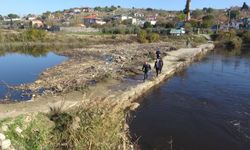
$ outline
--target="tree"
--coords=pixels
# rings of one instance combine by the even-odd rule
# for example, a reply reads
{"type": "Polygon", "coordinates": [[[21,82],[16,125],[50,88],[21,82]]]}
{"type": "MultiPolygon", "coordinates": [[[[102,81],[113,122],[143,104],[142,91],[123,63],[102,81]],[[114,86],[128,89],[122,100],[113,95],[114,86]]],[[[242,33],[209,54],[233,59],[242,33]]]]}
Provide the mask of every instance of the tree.
{"type": "Polygon", "coordinates": [[[203,12],[207,12],[208,8],[205,7],[201,10],[203,10],[203,12]]]}
{"type": "Polygon", "coordinates": [[[10,23],[11,29],[13,26],[13,19],[18,18],[20,17],[16,14],[8,14],[8,16],[11,20],[10,23]]]}
{"type": "Polygon", "coordinates": [[[113,11],[117,9],[118,8],[112,5],[110,8],[110,11],[113,11]]]}
{"type": "Polygon", "coordinates": [[[207,13],[211,14],[214,10],[213,8],[208,8],[207,11],[207,13]]]}
{"type": "Polygon", "coordinates": [[[214,16],[212,15],[209,15],[205,16],[201,19],[204,21],[210,21],[214,19],[214,16]]]}
{"type": "Polygon", "coordinates": [[[174,28],[174,23],[172,22],[158,21],[155,26],[155,27],[168,28],[174,28]]]}
{"type": "Polygon", "coordinates": [[[183,21],[185,18],[185,14],[181,13],[176,17],[180,20],[178,21],[183,21]]]}
{"type": "Polygon", "coordinates": [[[11,19],[18,18],[20,17],[16,14],[8,14],[8,17],[11,19]]]}
{"type": "Polygon", "coordinates": [[[172,22],[168,22],[165,24],[165,28],[174,28],[174,23],[172,22]]]}
{"type": "Polygon", "coordinates": [[[0,15],[0,20],[3,20],[4,19],[2,15],[0,15]]]}
{"type": "Polygon", "coordinates": [[[55,18],[59,19],[63,17],[63,15],[60,11],[56,11],[54,15],[55,17],[55,18]]]}
{"type": "Polygon", "coordinates": [[[200,24],[201,23],[194,20],[190,20],[189,22],[193,28],[199,28],[200,24]]]}
{"type": "Polygon", "coordinates": [[[102,9],[99,5],[98,7],[95,7],[94,10],[97,11],[102,11],[102,9]]]}
{"type": "Polygon", "coordinates": [[[203,14],[204,13],[200,10],[194,10],[192,13],[192,17],[197,19],[200,18],[201,18],[201,17],[203,14]]]}
{"type": "Polygon", "coordinates": [[[127,20],[123,20],[122,23],[122,24],[127,26],[132,25],[132,21],[128,19],[127,20]]]}
{"type": "Polygon", "coordinates": [[[229,9],[229,13],[230,19],[238,19],[240,15],[240,12],[238,10],[234,10],[230,11],[229,9]]]}
{"type": "Polygon", "coordinates": [[[153,9],[151,8],[147,8],[146,11],[153,11],[153,9]]]}
{"type": "Polygon", "coordinates": [[[46,12],[42,14],[42,19],[44,20],[48,19],[51,14],[51,12],[49,11],[46,12]]]}
{"type": "Polygon", "coordinates": [[[245,3],[247,2],[244,2],[242,8],[241,6],[241,10],[248,10],[249,8],[249,6],[245,3]]]}
{"type": "Polygon", "coordinates": [[[204,28],[208,28],[212,26],[214,23],[214,16],[212,15],[206,15],[208,16],[204,16],[202,19],[203,21],[201,26],[204,28]]]}
{"type": "Polygon", "coordinates": [[[188,22],[186,22],[184,27],[186,31],[187,30],[189,33],[192,29],[192,24],[188,22]]]}
{"type": "Polygon", "coordinates": [[[152,26],[150,22],[145,22],[143,27],[144,29],[151,28],[152,28],[152,26]]]}
{"type": "Polygon", "coordinates": [[[213,22],[208,20],[206,20],[202,22],[201,27],[204,28],[208,28],[212,26],[213,24],[213,22]]]}

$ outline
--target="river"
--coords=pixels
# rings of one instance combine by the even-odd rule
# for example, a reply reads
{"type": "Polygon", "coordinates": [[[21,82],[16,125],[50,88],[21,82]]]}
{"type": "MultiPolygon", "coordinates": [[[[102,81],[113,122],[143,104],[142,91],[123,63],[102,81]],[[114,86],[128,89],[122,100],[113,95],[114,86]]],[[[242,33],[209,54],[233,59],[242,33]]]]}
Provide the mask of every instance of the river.
{"type": "Polygon", "coordinates": [[[33,50],[28,50],[22,53],[18,52],[13,53],[5,53],[2,55],[0,55],[0,101],[7,98],[13,100],[17,101],[28,100],[32,97],[29,93],[28,95],[26,94],[31,92],[29,91],[25,91],[13,90],[7,87],[8,86],[17,86],[21,84],[25,84],[33,82],[38,78],[39,74],[43,72],[46,69],[54,66],[61,63],[61,62],[66,60],[67,58],[63,56],[60,56],[52,52],[50,52],[46,50],[39,50],[31,51],[33,50]],[[25,93],[26,95],[23,94],[25,93]]]}
{"type": "Polygon", "coordinates": [[[162,150],[250,150],[250,58],[248,53],[243,53],[235,55],[231,52],[230,53],[216,52],[209,53],[203,60],[194,63],[184,71],[178,73],[160,86],[153,89],[147,94],[140,99],[141,105],[137,111],[132,113],[134,117],[130,124],[130,133],[133,141],[137,143],[141,149],[149,150],[153,149],[162,150]]]}

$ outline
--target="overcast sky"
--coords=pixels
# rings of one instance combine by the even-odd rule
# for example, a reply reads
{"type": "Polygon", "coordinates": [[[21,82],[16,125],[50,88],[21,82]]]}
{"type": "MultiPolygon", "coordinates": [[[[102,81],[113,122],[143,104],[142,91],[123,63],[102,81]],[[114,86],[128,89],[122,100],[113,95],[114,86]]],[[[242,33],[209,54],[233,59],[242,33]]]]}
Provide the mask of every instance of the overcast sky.
{"type": "MultiPolygon", "coordinates": [[[[115,6],[119,5],[123,7],[130,8],[134,7],[139,8],[148,8],[148,7],[161,9],[172,10],[181,10],[184,8],[186,0],[1,0],[0,9],[0,14],[5,15],[11,13],[15,13],[19,15],[22,15],[31,13],[36,14],[40,14],[48,10],[51,11],[61,10],[70,8],[75,7],[87,6],[91,7],[100,6],[108,6],[115,5],[115,6]]],[[[250,0],[192,0],[192,9],[207,7],[220,8],[228,8],[231,6],[242,6],[243,2],[247,2],[250,6],[250,0]]]]}

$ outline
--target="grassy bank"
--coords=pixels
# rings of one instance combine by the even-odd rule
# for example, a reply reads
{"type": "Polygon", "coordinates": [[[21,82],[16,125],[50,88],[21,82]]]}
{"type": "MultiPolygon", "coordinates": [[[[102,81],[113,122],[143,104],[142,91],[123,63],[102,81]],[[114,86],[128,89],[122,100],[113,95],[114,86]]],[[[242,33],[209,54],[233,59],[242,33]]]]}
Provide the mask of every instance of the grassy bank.
{"type": "Polygon", "coordinates": [[[81,33],[59,32],[54,32],[56,33],[49,32],[42,30],[32,29],[28,29],[26,30],[0,30],[0,46],[12,45],[14,46],[23,44],[24,45],[64,45],[69,44],[67,45],[79,44],[84,45],[97,44],[101,44],[119,42],[134,42],[133,35],[129,35],[123,36],[116,35],[115,34],[116,38],[109,34],[95,33],[81,33]]]}
{"type": "Polygon", "coordinates": [[[243,31],[232,30],[228,31],[222,31],[217,34],[212,35],[214,41],[215,39],[216,43],[216,47],[222,49],[229,50],[227,51],[236,50],[241,50],[243,48],[249,47],[250,35],[250,31],[243,31]]]}
{"type": "Polygon", "coordinates": [[[31,150],[50,149],[80,149],[78,150],[87,149],[131,149],[131,144],[127,138],[127,132],[124,127],[126,115],[127,112],[122,109],[113,110],[110,106],[105,105],[91,104],[91,106],[83,105],[73,109],[75,110],[69,110],[66,112],[62,110],[62,107],[55,108],[51,108],[51,112],[47,114],[41,113],[31,115],[21,116],[14,119],[10,119],[4,120],[0,122],[0,133],[3,133],[6,137],[6,138],[11,140],[12,146],[19,149],[31,150]]]}

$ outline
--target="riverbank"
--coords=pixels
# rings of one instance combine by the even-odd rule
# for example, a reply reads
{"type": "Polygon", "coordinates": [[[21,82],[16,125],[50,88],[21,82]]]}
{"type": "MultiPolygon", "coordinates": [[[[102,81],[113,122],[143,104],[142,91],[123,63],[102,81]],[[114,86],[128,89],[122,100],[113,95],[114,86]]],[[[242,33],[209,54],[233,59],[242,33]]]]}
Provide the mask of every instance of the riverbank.
{"type": "MultiPolygon", "coordinates": [[[[88,92],[76,91],[60,95],[47,94],[46,96],[36,97],[33,101],[15,104],[0,105],[0,118],[14,117],[23,114],[28,114],[32,113],[32,115],[23,115],[13,120],[5,120],[0,123],[2,127],[8,126],[8,130],[4,131],[0,128],[0,132],[4,132],[11,141],[15,141],[14,146],[21,146],[17,144],[28,146],[37,141],[32,141],[29,136],[33,135],[34,128],[41,132],[37,133],[38,137],[43,136],[43,140],[38,145],[36,142],[37,149],[42,148],[43,144],[54,147],[56,142],[60,147],[64,145],[77,149],[88,148],[92,149],[99,148],[112,148],[118,149],[131,148],[131,144],[127,137],[127,133],[126,118],[128,111],[135,109],[139,105],[134,101],[144,93],[156,85],[160,83],[175,73],[179,69],[181,69],[189,64],[200,55],[207,54],[205,53],[214,48],[213,44],[207,44],[196,47],[198,48],[182,49],[170,51],[170,46],[165,43],[160,44],[132,45],[123,45],[124,48],[129,47],[131,51],[126,52],[129,53],[135,52],[134,57],[140,49],[147,49],[150,51],[143,51],[148,54],[150,52],[154,55],[155,49],[160,47],[164,55],[167,55],[163,59],[165,65],[160,76],[150,78],[147,82],[142,82],[140,74],[141,62],[137,62],[129,65],[129,61],[123,62],[127,66],[136,66],[132,69],[123,69],[123,73],[133,73],[137,78],[115,80],[115,77],[110,78],[106,78],[87,88],[88,92]],[[50,141],[48,137],[58,137],[60,133],[66,137],[73,137],[72,141],[67,141],[63,138],[55,141],[50,141]],[[55,132],[58,126],[70,129],[59,133],[55,132]],[[16,133],[17,125],[22,130],[25,135],[16,133]],[[27,141],[22,143],[18,142],[22,137],[27,141]],[[43,122],[37,122],[38,115],[43,122]],[[27,120],[33,124],[27,127],[27,120]],[[38,113],[39,112],[49,113],[50,115],[38,113]],[[79,144],[85,146],[78,147],[79,144]]],[[[87,65],[84,70],[90,67],[88,71],[83,73],[91,73],[91,69],[98,67],[102,70],[117,67],[116,63],[110,65],[110,60],[105,58],[104,60],[99,58],[99,61],[92,66],[87,65]]],[[[65,63],[70,65],[61,64],[67,66],[69,74],[73,74],[69,79],[75,79],[73,71],[78,71],[86,65],[77,60],[78,65],[72,65],[73,59],[65,63]]],[[[35,84],[40,85],[51,85],[47,84],[54,79],[59,79],[55,76],[49,79],[49,76],[41,77],[35,84]]],[[[120,61],[118,64],[122,63],[124,57],[128,60],[132,60],[137,58],[126,58],[126,54],[122,53],[113,60],[120,61]]],[[[59,70],[58,77],[62,76],[64,68],[59,65],[52,70],[59,70]]],[[[86,61],[86,52],[82,55],[72,56],[74,57],[83,57],[82,62],[86,61]]],[[[92,54],[98,54],[97,49],[91,49],[92,54]]],[[[108,50],[113,53],[117,47],[108,50]]],[[[50,69],[45,71],[45,75],[49,73],[50,69]]],[[[97,58],[92,56],[87,55],[88,58],[97,58]]],[[[148,59],[153,56],[143,56],[148,59]]],[[[28,86],[36,88],[34,84],[28,86]]],[[[79,76],[79,80],[85,77],[79,76]]],[[[102,47],[102,49],[109,49],[106,47],[102,47]]],[[[98,70],[93,71],[98,73],[98,70]]],[[[62,80],[55,80],[60,82],[62,80]]],[[[113,74],[117,75],[118,72],[113,74]]]]}

